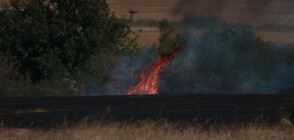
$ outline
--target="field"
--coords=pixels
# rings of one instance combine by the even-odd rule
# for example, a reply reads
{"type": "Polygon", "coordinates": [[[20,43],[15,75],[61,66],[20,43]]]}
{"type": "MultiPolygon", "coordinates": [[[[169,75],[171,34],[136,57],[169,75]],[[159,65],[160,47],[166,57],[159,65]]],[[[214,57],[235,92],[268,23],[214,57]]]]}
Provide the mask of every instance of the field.
{"type": "Polygon", "coordinates": [[[293,128],[282,126],[278,126],[272,127],[253,125],[248,127],[238,128],[229,128],[223,127],[222,129],[218,129],[213,127],[209,129],[204,129],[200,127],[192,127],[180,128],[170,123],[161,124],[153,123],[128,124],[122,123],[113,123],[111,124],[87,124],[69,128],[55,129],[46,130],[34,129],[24,129],[16,128],[12,129],[0,128],[0,137],[5,140],[17,140],[21,139],[40,140],[50,140],[55,139],[70,140],[74,139],[81,140],[85,139],[94,140],[94,139],[101,140],[169,140],[232,140],[277,140],[292,140],[294,137],[293,128]]]}
{"type": "MultiPolygon", "coordinates": [[[[140,140],[144,139],[148,140],[199,139],[218,139],[222,140],[235,139],[294,139],[294,94],[175,94],[164,94],[153,95],[109,96],[85,96],[65,97],[30,97],[0,98],[0,139],[69,139],[140,140]]],[[[294,2],[290,0],[281,1],[277,0],[241,0],[237,1],[229,0],[111,0],[107,0],[112,12],[121,18],[130,18],[130,10],[139,12],[134,15],[131,24],[131,29],[140,35],[139,46],[154,44],[159,45],[160,30],[157,22],[164,18],[170,19],[178,32],[186,21],[191,21],[195,25],[193,20],[200,11],[224,23],[239,23],[249,25],[253,28],[256,36],[260,36],[263,40],[278,43],[293,43],[294,31],[294,13],[293,8],[294,2]]],[[[99,65],[102,60],[98,59],[89,64],[94,64],[93,69],[98,70],[106,65],[99,65]]],[[[0,0],[0,4],[7,3],[8,0],[0,0]]],[[[201,35],[202,29],[196,31],[197,35],[201,35]]],[[[45,85],[42,90],[46,91],[49,86],[45,85]]],[[[66,80],[74,84],[76,79],[72,80],[66,80]]],[[[30,68],[36,64],[28,64],[30,68]]],[[[11,82],[17,84],[18,79],[11,82]]],[[[10,75],[3,72],[3,76],[10,75]]],[[[91,78],[96,78],[90,73],[91,78]]],[[[4,78],[3,83],[8,83],[4,78]]],[[[47,71],[41,70],[42,74],[47,71]]],[[[56,86],[50,87],[55,90],[56,86]]],[[[109,35],[114,33],[108,31],[109,35]]],[[[67,93],[62,91],[58,93],[67,93]]]]}
{"type": "Polygon", "coordinates": [[[143,139],[228,139],[294,139],[291,117],[293,117],[294,95],[254,95],[256,94],[241,95],[237,94],[233,95],[190,95],[186,95],[165,95],[143,96],[111,96],[89,97],[57,97],[35,98],[12,98],[0,99],[0,118],[1,122],[0,131],[0,137],[7,139],[53,139],[128,139],[132,140],[143,139]]]}
{"type": "MultiPolygon", "coordinates": [[[[281,43],[292,43],[294,35],[293,24],[294,23],[293,16],[293,11],[291,7],[293,7],[294,3],[288,0],[284,1],[272,0],[266,4],[267,1],[258,1],[242,0],[238,1],[226,0],[220,0],[220,4],[215,1],[206,1],[198,0],[201,7],[204,7],[208,13],[215,17],[219,17],[222,21],[247,24],[253,26],[258,36],[265,40],[281,43]]],[[[129,10],[134,10],[139,12],[134,15],[134,22],[138,23],[133,26],[134,31],[140,28],[144,31],[140,34],[141,38],[139,41],[142,44],[158,43],[159,31],[155,26],[146,25],[146,23],[151,21],[156,22],[163,18],[169,19],[179,26],[183,20],[184,15],[192,15],[196,14],[196,1],[182,0],[109,0],[108,2],[113,12],[120,17],[129,17],[129,10]]]]}
{"type": "Polygon", "coordinates": [[[284,118],[289,118],[289,114],[293,113],[294,99],[294,95],[237,95],[188,95],[165,95],[143,96],[112,96],[90,97],[64,97],[30,98],[9,98],[0,100],[0,119],[4,126],[23,127],[54,127],[64,123],[64,121],[70,124],[76,124],[86,119],[90,121],[97,120],[104,120],[117,122],[124,121],[151,120],[165,119],[172,122],[192,123],[202,123],[205,125],[209,125],[217,123],[222,124],[241,123],[248,123],[254,121],[261,121],[267,124],[274,124],[284,118]]]}

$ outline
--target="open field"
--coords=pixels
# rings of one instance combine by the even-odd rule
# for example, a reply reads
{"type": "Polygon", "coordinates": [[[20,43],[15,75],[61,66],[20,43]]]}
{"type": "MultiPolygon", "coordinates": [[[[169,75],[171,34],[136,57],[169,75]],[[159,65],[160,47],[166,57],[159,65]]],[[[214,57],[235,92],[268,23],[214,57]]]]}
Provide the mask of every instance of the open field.
{"type": "Polygon", "coordinates": [[[294,129],[290,127],[280,126],[276,126],[270,127],[266,126],[252,125],[245,127],[240,128],[228,127],[216,128],[212,127],[208,129],[204,129],[199,126],[191,126],[183,128],[170,123],[162,123],[164,124],[141,122],[143,123],[133,123],[129,124],[123,123],[97,124],[84,124],[74,127],[58,129],[51,129],[47,130],[41,129],[34,129],[4,128],[0,128],[0,136],[2,140],[17,140],[21,139],[38,140],[50,140],[54,139],[67,140],[83,140],[81,139],[90,140],[150,140],[232,140],[294,140],[294,129]]]}
{"type": "Polygon", "coordinates": [[[5,140],[30,139],[46,140],[57,139],[69,140],[74,139],[92,139],[115,140],[127,139],[130,140],[191,140],[195,139],[202,140],[215,140],[242,139],[258,140],[262,139],[281,140],[279,139],[289,140],[294,139],[294,128],[290,118],[293,113],[294,95],[156,95],[154,96],[112,96],[90,97],[60,97],[0,99],[0,137],[5,140]]]}
{"type": "MultiPolygon", "coordinates": [[[[294,5],[293,1],[287,0],[284,1],[272,0],[267,3],[264,1],[258,1],[242,0],[238,1],[226,0],[220,0],[220,4],[215,1],[207,1],[199,0],[199,6],[214,17],[217,17],[224,21],[228,22],[248,24],[254,27],[257,34],[259,36],[263,39],[268,41],[272,41],[280,43],[289,43],[293,42],[294,32],[291,27],[294,25],[294,11],[292,10],[294,5]],[[265,26],[270,28],[265,29],[263,27],[265,26]],[[279,28],[284,26],[284,29],[279,28]]],[[[139,12],[134,17],[134,21],[158,21],[163,18],[169,19],[175,23],[180,24],[186,14],[193,15],[198,13],[194,10],[197,9],[196,2],[197,1],[181,0],[110,0],[108,2],[112,10],[120,17],[129,17],[129,10],[135,10],[139,12]]],[[[151,44],[158,41],[159,31],[153,26],[156,29],[144,28],[146,24],[142,25],[144,26],[136,25],[137,28],[142,26],[143,32],[138,43],[145,44],[151,44]]]]}
{"type": "Polygon", "coordinates": [[[0,121],[4,126],[23,127],[35,126],[42,127],[54,127],[64,123],[65,121],[70,124],[76,124],[85,120],[91,121],[96,120],[104,120],[116,122],[119,121],[157,120],[165,119],[171,122],[179,122],[191,124],[196,123],[202,123],[206,125],[223,123],[227,124],[236,123],[241,124],[256,121],[261,121],[266,124],[272,124],[279,123],[283,117],[287,119],[293,117],[294,101],[294,95],[257,95],[253,94],[243,95],[225,95],[190,95],[165,95],[143,96],[110,96],[88,97],[55,97],[33,98],[14,98],[0,99],[0,121]]]}

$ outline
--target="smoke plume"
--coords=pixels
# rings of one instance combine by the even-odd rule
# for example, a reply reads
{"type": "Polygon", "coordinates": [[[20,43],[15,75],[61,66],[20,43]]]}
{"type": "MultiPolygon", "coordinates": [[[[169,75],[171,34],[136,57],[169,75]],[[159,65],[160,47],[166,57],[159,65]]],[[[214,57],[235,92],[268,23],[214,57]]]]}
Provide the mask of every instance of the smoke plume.
{"type": "MultiPolygon", "coordinates": [[[[272,42],[267,42],[262,40],[256,35],[255,31],[260,28],[266,26],[282,26],[287,28],[294,23],[293,19],[287,17],[293,16],[292,7],[294,3],[290,0],[260,0],[256,1],[252,0],[242,0],[238,1],[228,0],[181,0],[173,9],[173,13],[177,16],[182,17],[181,24],[182,36],[187,44],[186,48],[167,65],[160,74],[159,89],[159,94],[210,93],[292,93],[294,89],[294,50],[293,44],[279,44],[272,42]]],[[[158,58],[158,52],[156,48],[142,48],[138,54],[134,55],[127,55],[123,57],[117,67],[111,73],[109,82],[103,88],[103,93],[114,95],[117,94],[126,94],[130,88],[139,82],[139,75],[144,65],[158,58]]]]}
{"type": "Polygon", "coordinates": [[[171,94],[176,93],[290,93],[294,91],[294,87],[290,84],[294,82],[294,64],[291,57],[294,52],[293,44],[278,44],[271,42],[266,42],[259,39],[255,33],[256,29],[261,26],[276,25],[281,25],[291,21],[287,16],[291,13],[293,2],[288,0],[281,1],[275,0],[261,0],[257,1],[249,0],[238,1],[222,0],[185,0],[178,3],[174,9],[174,13],[182,17],[181,29],[188,45],[185,51],[170,64],[162,74],[160,85],[160,89],[161,93],[167,93],[171,94]],[[281,18],[282,20],[278,20],[275,18],[281,18]]]}

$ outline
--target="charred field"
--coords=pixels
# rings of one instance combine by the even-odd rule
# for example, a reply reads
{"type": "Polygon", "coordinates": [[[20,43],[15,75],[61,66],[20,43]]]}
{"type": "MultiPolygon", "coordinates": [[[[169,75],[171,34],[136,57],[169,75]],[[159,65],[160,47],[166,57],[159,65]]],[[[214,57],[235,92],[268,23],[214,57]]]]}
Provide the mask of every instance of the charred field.
{"type": "Polygon", "coordinates": [[[294,106],[294,95],[278,94],[182,94],[168,95],[160,94],[158,95],[107,96],[69,97],[15,98],[4,98],[0,99],[0,122],[5,127],[14,127],[18,128],[29,127],[47,128],[64,126],[64,124],[71,126],[85,121],[90,122],[133,122],[145,120],[157,121],[160,120],[187,125],[200,124],[204,125],[241,124],[254,123],[270,125],[281,123],[282,119],[293,120],[294,106]]]}

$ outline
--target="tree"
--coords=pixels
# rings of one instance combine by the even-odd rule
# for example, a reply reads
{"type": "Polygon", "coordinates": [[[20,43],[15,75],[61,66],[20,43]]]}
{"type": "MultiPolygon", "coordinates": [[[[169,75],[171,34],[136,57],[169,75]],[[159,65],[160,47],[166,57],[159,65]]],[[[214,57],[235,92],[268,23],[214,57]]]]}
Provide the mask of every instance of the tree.
{"type": "Polygon", "coordinates": [[[10,6],[4,6],[0,12],[0,53],[11,58],[16,61],[19,72],[25,75],[34,82],[37,82],[44,79],[48,79],[57,74],[62,77],[67,77],[74,74],[77,70],[81,69],[82,65],[93,55],[103,53],[120,54],[136,45],[136,38],[130,37],[131,31],[127,20],[118,18],[111,12],[105,0],[76,0],[72,1],[64,0],[11,0],[10,6]]]}
{"type": "Polygon", "coordinates": [[[160,43],[159,48],[158,47],[160,53],[168,53],[173,49],[176,44],[180,42],[181,39],[179,35],[176,31],[175,27],[173,26],[172,22],[167,19],[163,19],[159,21],[159,28],[160,32],[159,43],[160,43]]]}

